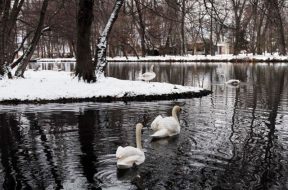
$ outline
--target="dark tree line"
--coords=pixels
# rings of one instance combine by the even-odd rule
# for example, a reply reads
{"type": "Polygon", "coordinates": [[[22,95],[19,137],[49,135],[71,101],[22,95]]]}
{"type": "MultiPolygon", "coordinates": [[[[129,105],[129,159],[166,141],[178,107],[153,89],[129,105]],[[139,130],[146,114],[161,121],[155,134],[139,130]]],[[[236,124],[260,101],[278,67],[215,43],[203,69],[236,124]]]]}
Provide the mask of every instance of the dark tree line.
{"type": "MultiPolygon", "coordinates": [[[[111,57],[132,55],[136,56],[157,55],[182,55],[190,53],[202,43],[205,48],[205,54],[215,55],[217,45],[225,41],[229,44],[230,53],[237,54],[245,52],[255,54],[272,53],[287,54],[288,12],[288,2],[284,0],[163,0],[123,0],[118,11],[118,18],[110,32],[108,32],[109,40],[106,39],[107,47],[102,53],[111,57]]],[[[94,71],[97,67],[98,54],[97,45],[107,23],[118,1],[89,0],[28,0],[0,0],[0,75],[4,75],[10,72],[11,68],[19,66],[16,76],[22,76],[27,60],[44,57],[52,58],[57,57],[76,57],[78,61],[76,72],[77,76],[91,82],[97,80],[94,71]]]]}

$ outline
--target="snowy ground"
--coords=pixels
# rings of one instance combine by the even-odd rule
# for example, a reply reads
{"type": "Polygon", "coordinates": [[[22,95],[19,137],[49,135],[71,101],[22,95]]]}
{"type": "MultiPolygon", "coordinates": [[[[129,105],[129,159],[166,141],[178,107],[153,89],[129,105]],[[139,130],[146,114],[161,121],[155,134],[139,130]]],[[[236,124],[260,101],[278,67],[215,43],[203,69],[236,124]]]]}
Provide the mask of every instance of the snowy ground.
{"type": "Polygon", "coordinates": [[[91,98],[112,97],[116,98],[127,97],[131,97],[139,95],[145,95],[145,96],[181,93],[186,93],[193,92],[198,93],[203,89],[194,87],[175,85],[166,83],[137,81],[121,80],[109,77],[101,79],[95,83],[89,84],[72,77],[70,73],[61,71],[62,72],[44,70],[35,72],[36,71],[29,70],[25,72],[25,79],[20,78],[11,80],[5,79],[0,80],[0,102],[13,100],[30,101],[52,100],[63,99],[80,99],[91,98]]]}
{"type": "Polygon", "coordinates": [[[272,54],[260,55],[245,54],[235,55],[229,54],[223,55],[225,54],[221,55],[217,55],[213,56],[209,55],[205,56],[206,55],[195,55],[175,56],[153,56],[139,57],[139,59],[136,57],[128,57],[128,59],[125,57],[120,57],[108,58],[108,61],[183,61],[187,62],[191,61],[195,62],[196,61],[221,61],[226,62],[238,60],[241,61],[255,61],[259,62],[264,61],[262,62],[269,61],[288,61],[288,56],[280,56],[276,54],[270,55],[272,54]]]}
{"type": "MultiPolygon", "coordinates": [[[[160,61],[165,62],[165,61],[169,62],[173,61],[177,62],[177,61],[181,62],[182,61],[189,62],[189,61],[193,62],[198,61],[211,61],[211,62],[215,61],[219,62],[221,61],[226,62],[238,60],[239,61],[245,61],[249,62],[252,61],[263,62],[267,62],[271,61],[275,62],[279,61],[280,62],[288,62],[288,56],[280,56],[277,54],[271,54],[273,55],[266,53],[268,54],[263,55],[241,54],[236,56],[231,54],[219,55],[212,56],[208,55],[207,56],[203,55],[196,55],[174,56],[153,56],[139,57],[139,59],[136,57],[131,56],[125,57],[107,57],[108,62],[109,61],[116,61],[123,62],[127,61],[132,62],[137,62],[135,61],[144,62],[148,61],[151,62],[156,62],[160,61]]],[[[74,62],[77,61],[73,58],[66,58],[62,59],[60,58],[58,59],[40,59],[37,61],[42,62],[74,62]]]]}

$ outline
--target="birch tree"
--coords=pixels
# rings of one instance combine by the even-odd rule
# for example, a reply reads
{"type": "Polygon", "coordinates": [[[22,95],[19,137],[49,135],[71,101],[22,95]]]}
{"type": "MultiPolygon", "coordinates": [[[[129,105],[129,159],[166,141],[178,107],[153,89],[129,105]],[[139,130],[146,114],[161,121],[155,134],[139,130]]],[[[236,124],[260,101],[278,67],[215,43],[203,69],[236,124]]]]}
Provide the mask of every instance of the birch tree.
{"type": "Polygon", "coordinates": [[[113,26],[117,18],[121,8],[124,2],[124,0],[116,0],[113,10],[104,29],[99,38],[99,41],[97,45],[97,48],[95,56],[94,63],[96,66],[96,77],[102,77],[104,76],[104,72],[107,65],[106,53],[107,49],[108,39],[113,26]]]}
{"type": "Polygon", "coordinates": [[[125,0],[116,0],[114,5],[113,10],[103,31],[102,31],[98,40],[94,61],[92,61],[91,51],[90,47],[91,41],[91,28],[93,17],[93,6],[94,0],[83,0],[79,2],[79,6],[77,28],[78,33],[77,34],[77,40],[76,63],[76,75],[80,79],[82,79],[87,82],[96,82],[96,80],[104,75],[104,71],[107,65],[106,54],[109,36],[111,32],[113,25],[117,18],[121,8],[125,0]]]}

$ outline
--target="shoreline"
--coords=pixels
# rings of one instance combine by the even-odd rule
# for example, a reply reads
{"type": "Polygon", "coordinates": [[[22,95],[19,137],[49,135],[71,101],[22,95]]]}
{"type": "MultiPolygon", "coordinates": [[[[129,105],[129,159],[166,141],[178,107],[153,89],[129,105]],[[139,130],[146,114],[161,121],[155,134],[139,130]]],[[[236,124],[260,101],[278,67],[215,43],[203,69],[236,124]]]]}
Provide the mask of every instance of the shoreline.
{"type": "MultiPolygon", "coordinates": [[[[213,63],[214,62],[220,63],[218,62],[243,63],[283,63],[287,62],[288,64],[288,56],[270,55],[271,54],[265,55],[255,55],[247,54],[249,55],[244,54],[238,55],[232,55],[228,54],[230,55],[217,55],[213,56],[207,55],[208,56],[202,55],[195,55],[173,56],[168,55],[164,56],[150,56],[140,57],[138,58],[134,56],[122,57],[107,57],[107,61],[110,62],[205,62],[205,63],[209,62],[213,63]]],[[[35,62],[40,63],[52,63],[57,62],[55,63],[64,62],[62,63],[69,62],[76,62],[76,58],[43,58],[39,59],[33,61],[35,62]]]]}
{"type": "Polygon", "coordinates": [[[175,93],[171,94],[153,95],[144,95],[128,96],[118,97],[106,96],[100,97],[78,98],[62,98],[49,100],[47,99],[40,99],[30,100],[28,99],[24,100],[16,99],[4,100],[0,100],[0,105],[10,105],[31,104],[40,104],[59,103],[63,104],[70,103],[93,102],[101,102],[108,103],[120,101],[125,102],[131,102],[142,101],[146,102],[157,101],[161,101],[170,100],[181,99],[200,98],[208,95],[213,93],[209,90],[204,89],[198,92],[191,92],[175,93]]]}
{"type": "Polygon", "coordinates": [[[70,72],[45,70],[39,71],[28,70],[26,73],[26,78],[10,79],[6,78],[0,81],[0,104],[41,104],[58,102],[59,103],[88,102],[90,101],[95,102],[105,102],[122,101],[126,102],[131,101],[143,101],[166,100],[170,100],[184,98],[192,98],[205,96],[213,92],[202,88],[189,86],[185,86],[168,83],[154,82],[145,82],[137,80],[123,80],[111,77],[100,78],[96,83],[87,83],[70,76],[70,72]]]}

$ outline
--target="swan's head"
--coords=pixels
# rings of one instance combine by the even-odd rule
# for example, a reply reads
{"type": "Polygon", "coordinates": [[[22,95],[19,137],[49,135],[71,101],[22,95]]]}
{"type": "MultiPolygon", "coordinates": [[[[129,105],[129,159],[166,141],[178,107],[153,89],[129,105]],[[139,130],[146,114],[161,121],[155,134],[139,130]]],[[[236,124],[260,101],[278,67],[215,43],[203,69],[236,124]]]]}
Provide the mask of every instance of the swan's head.
{"type": "Polygon", "coordinates": [[[176,113],[178,113],[182,111],[182,108],[179,106],[177,105],[173,107],[173,111],[174,109],[176,113]]]}

